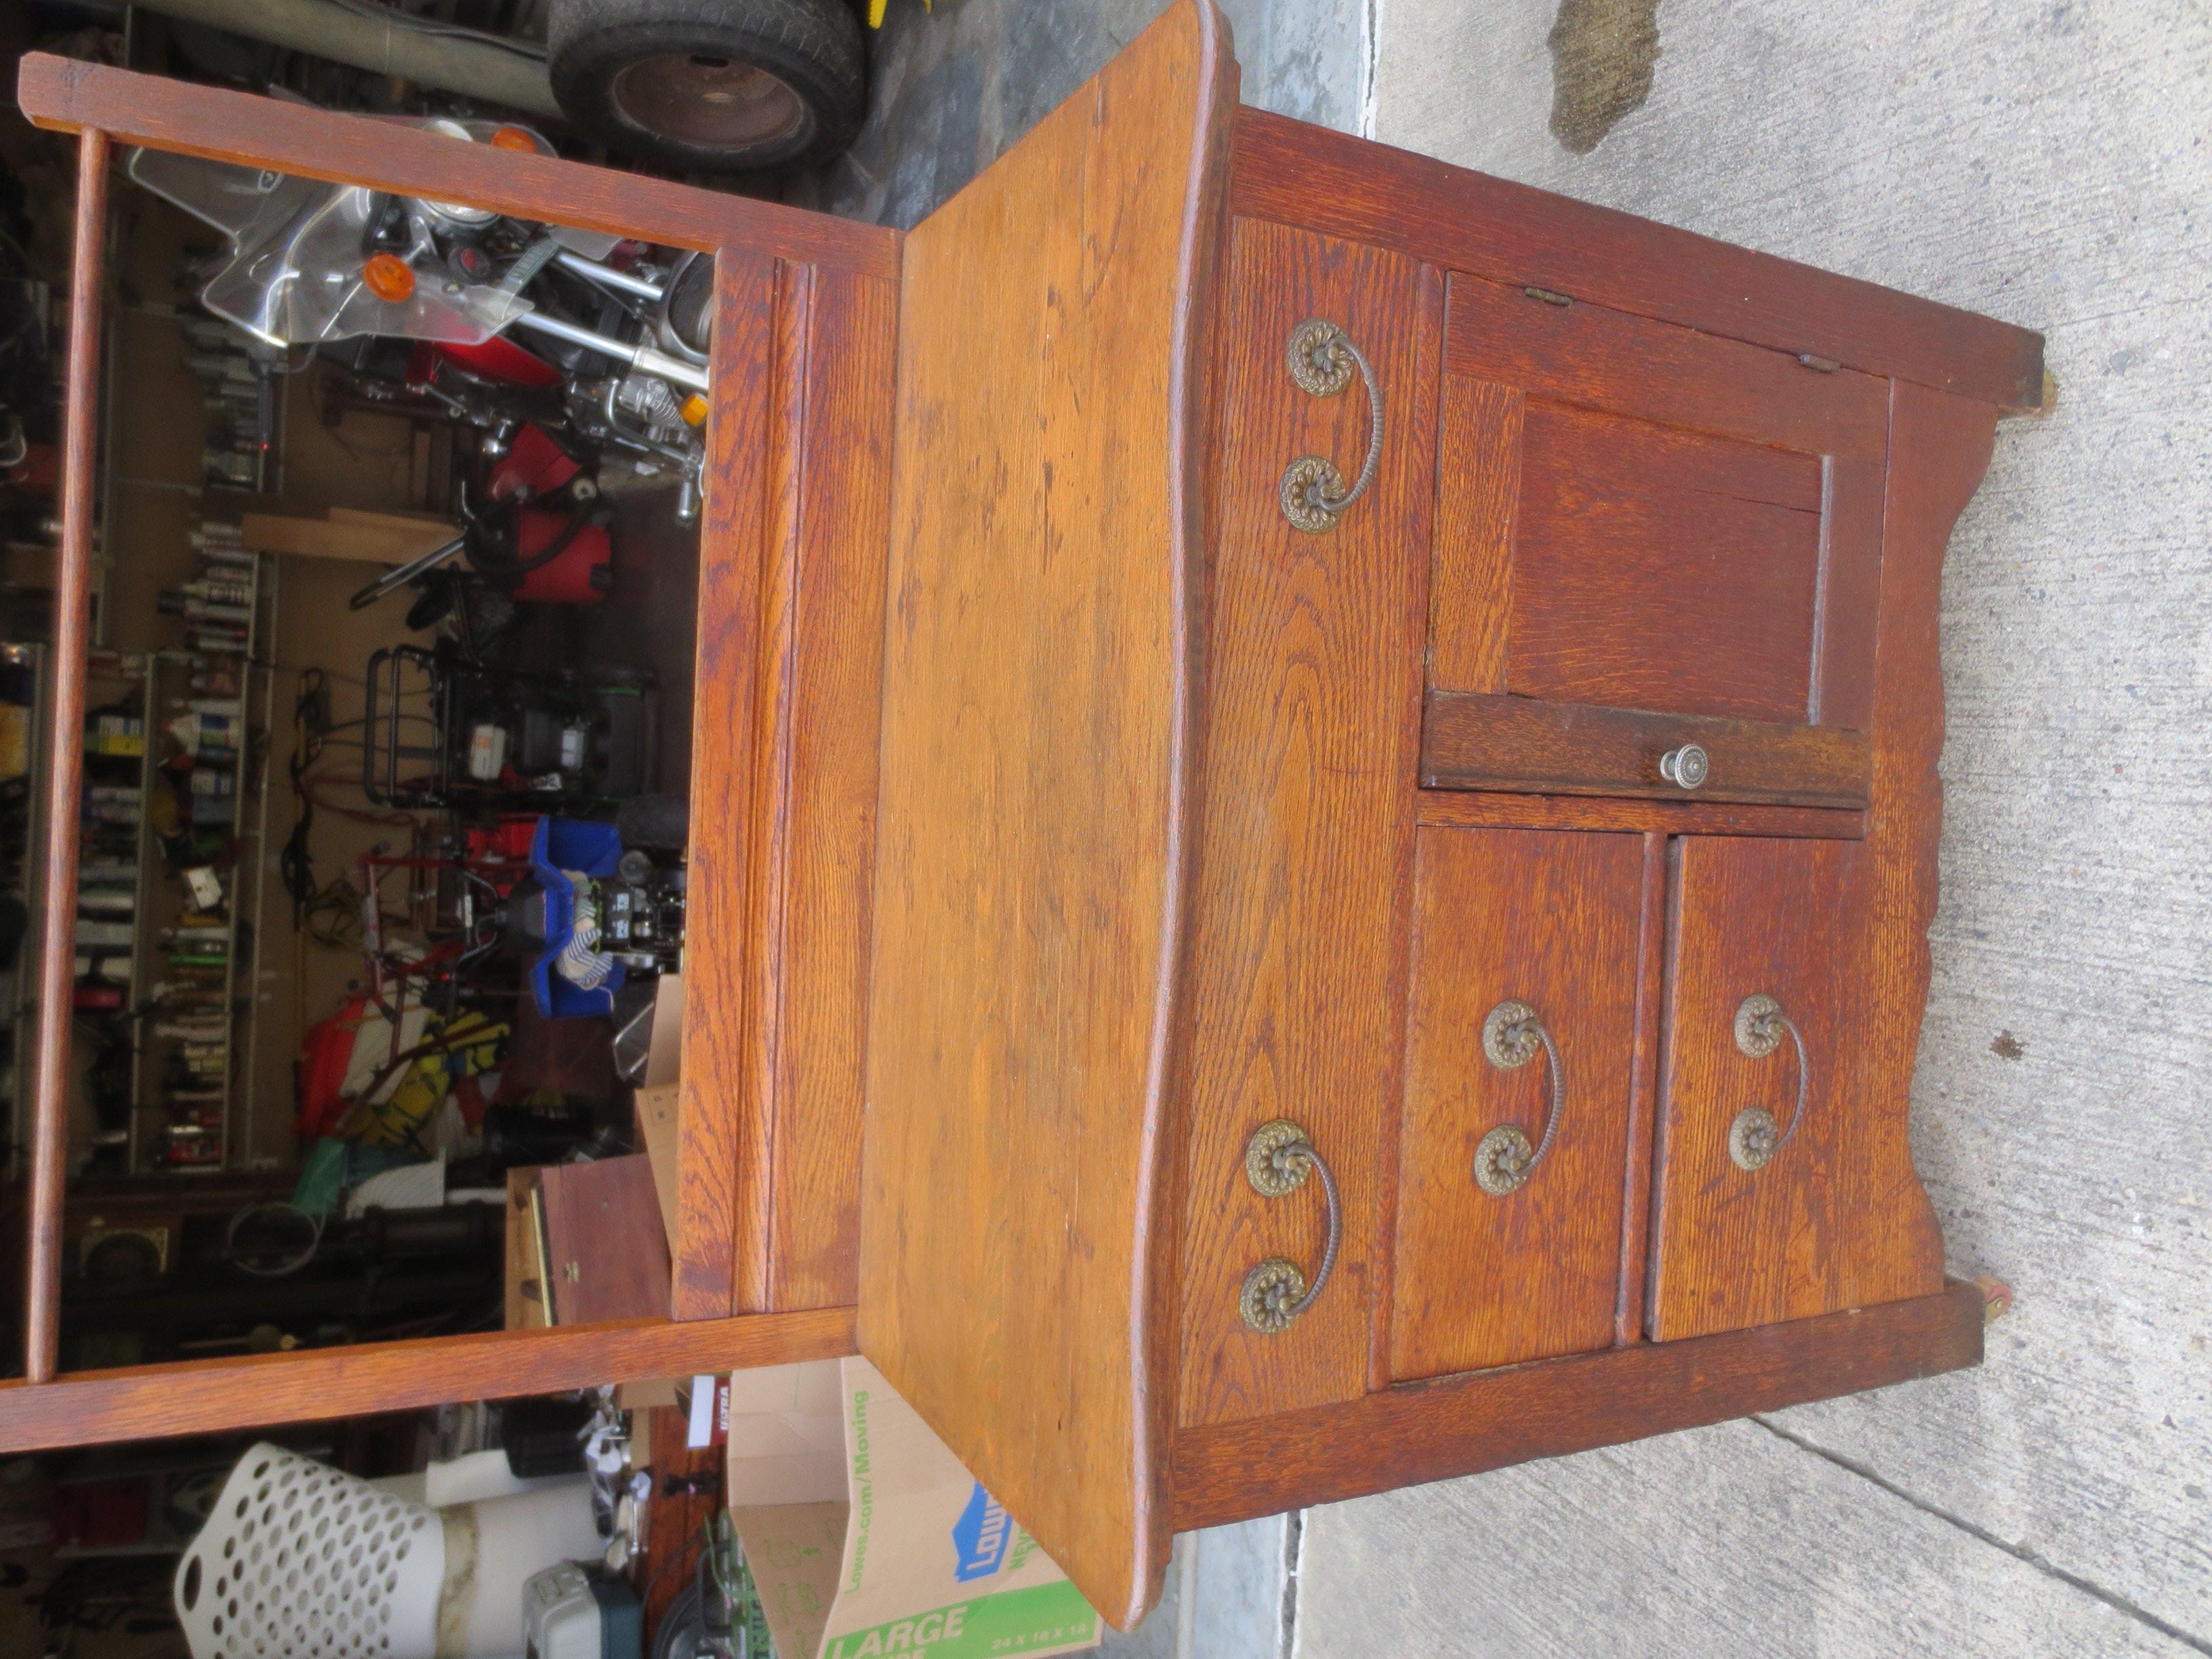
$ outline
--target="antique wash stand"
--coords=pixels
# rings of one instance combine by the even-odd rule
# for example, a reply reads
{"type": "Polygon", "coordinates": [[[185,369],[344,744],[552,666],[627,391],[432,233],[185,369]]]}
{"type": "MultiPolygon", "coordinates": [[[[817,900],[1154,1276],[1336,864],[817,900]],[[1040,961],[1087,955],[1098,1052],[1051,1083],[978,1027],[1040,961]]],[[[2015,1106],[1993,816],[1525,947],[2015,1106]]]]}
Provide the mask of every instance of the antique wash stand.
{"type": "Polygon", "coordinates": [[[702,583],[678,1236],[670,1320],[56,1375],[76,779],[55,768],[43,956],[26,1378],[0,1386],[0,1449],[172,1435],[838,1354],[860,1346],[1111,1620],[1126,1626],[1158,1598],[1173,1532],[1607,1443],[1975,1364],[1984,1300],[1954,1283],[1906,1141],[1940,819],[1939,567],[2002,416],[2043,404],[2040,339],[2016,328],[1239,106],[1228,33],[1206,0],[1184,0],[939,212],[908,234],[51,57],[25,59],[20,98],[38,123],[81,133],[54,754],[81,722],[104,206],[111,144],[147,144],[713,252],[718,260],[702,583]]]}

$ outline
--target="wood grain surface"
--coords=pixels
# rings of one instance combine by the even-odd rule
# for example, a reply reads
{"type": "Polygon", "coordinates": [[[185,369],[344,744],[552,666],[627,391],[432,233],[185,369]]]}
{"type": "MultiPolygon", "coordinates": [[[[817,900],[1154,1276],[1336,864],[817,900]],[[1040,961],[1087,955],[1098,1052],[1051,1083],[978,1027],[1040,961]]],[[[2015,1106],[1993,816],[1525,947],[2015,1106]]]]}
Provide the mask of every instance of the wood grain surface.
{"type": "Polygon", "coordinates": [[[1864,833],[1865,813],[1848,809],[1792,807],[1674,799],[1472,793],[1462,790],[1422,789],[1417,796],[1416,818],[1422,826],[1631,830],[1667,835],[1724,834],[1856,840],[1864,833]]]}
{"type": "Polygon", "coordinates": [[[1182,1423],[1223,1421],[1360,1395],[1370,1383],[1403,1056],[1404,949],[1413,849],[1408,795],[1417,751],[1427,536],[1433,493],[1435,367],[1442,295],[1432,274],[1400,257],[1261,222],[1237,221],[1225,270],[1213,476],[1217,530],[1211,596],[1202,814],[1188,993],[1192,1012],[1182,1261],[1182,1423]],[[1371,356],[1386,403],[1386,441],[1374,486],[1324,533],[1291,528],[1279,505],[1279,478],[1292,459],[1311,453],[1354,464],[1367,439],[1369,412],[1357,382],[1339,398],[1319,398],[1299,389],[1285,364],[1290,333],[1310,316],[1333,319],[1371,356]],[[1336,1172],[1345,1207],[1342,1254],[1322,1297],[1284,1332],[1262,1336],[1243,1323],[1238,1293],[1250,1267],[1279,1255],[1311,1269],[1323,1243],[1319,1194],[1263,1199],[1246,1179],[1243,1151],[1255,1130],[1279,1117],[1300,1124],[1336,1172]]]}
{"type": "Polygon", "coordinates": [[[1872,802],[1866,839],[1856,846],[1781,848],[1758,842],[1689,843],[1681,860],[1679,932],[1668,993],[1681,1056],[1668,1056],[1656,1152],[1652,1334],[1665,1339],[1926,1292],[1941,1278],[1942,1237],[1912,1164],[1908,1138],[1911,1085],[1929,974],[1926,933],[1936,907],[1942,704],[1937,620],[1942,561],[1952,524],[1978,483],[1994,434],[1994,410],[1900,382],[1893,407],[1893,460],[1887,489],[1872,741],[1872,802]],[[1793,1019],[1802,1007],[1814,1068],[1807,1123],[1765,1170],[1744,1173],[1729,1160],[1723,1136],[1739,1089],[1771,1105],[1795,1054],[1745,1061],[1713,1025],[1759,983],[1774,978],[1793,1019]]]}
{"type": "Polygon", "coordinates": [[[714,1320],[672,1321],[497,1332],[70,1373],[50,1383],[0,1381],[0,1451],[10,1452],[204,1433],[404,1410],[449,1401],[504,1398],[842,1356],[854,1352],[852,1310],[834,1309],[714,1320]]]}
{"type": "Polygon", "coordinates": [[[1450,284],[1431,682],[1444,689],[1500,691],[1595,705],[1863,729],[1869,714],[1880,551],[1880,489],[1887,436],[1887,382],[1851,371],[1811,369],[1784,353],[1589,304],[1559,302],[1457,274],[1450,284]]]}
{"type": "Polygon", "coordinates": [[[583,1163],[547,1166],[538,1172],[552,1319],[557,1325],[592,1324],[666,1317],[669,1306],[670,1256],[648,1157],[641,1153],[583,1163]]]}
{"type": "Polygon", "coordinates": [[[672,1315],[679,1319],[724,1316],[732,1311],[738,1262],[759,1260],[763,1229],[756,1211],[738,1211],[739,1166],[759,1157],[762,1078],[748,1023],[760,895],[752,809],[762,795],[756,732],[769,535],[767,514],[767,446],[761,441],[775,414],[774,365],[781,295],[777,262],[757,254],[726,251],[717,256],[712,349],[713,408],[708,424],[698,585],[684,978],[685,1012],[680,1056],[679,1233],[673,1240],[672,1315]]]}
{"type": "Polygon", "coordinates": [[[890,484],[897,295],[894,283],[823,268],[785,266],[779,289],[771,418],[767,429],[769,509],[759,603],[760,644],[751,663],[750,785],[734,799],[695,793],[695,805],[744,823],[750,924],[744,932],[744,1079],[723,1079],[715,1094],[737,1117],[735,1308],[739,1312],[848,1304],[857,1297],[862,1079],[890,484]]]}
{"type": "Polygon", "coordinates": [[[1428,787],[1653,796],[1681,800],[1686,793],[1661,777],[1656,768],[1662,755],[1681,744],[1696,743],[1708,752],[1711,771],[1695,793],[1699,803],[1734,801],[1844,809],[1863,808],[1868,800],[1870,750],[1866,735],[1832,728],[1625,710],[1534,699],[1436,690],[1428,695],[1422,744],[1421,782],[1428,787]]]}
{"type": "Polygon", "coordinates": [[[290,556],[335,559],[387,566],[409,562],[453,540],[453,521],[442,517],[338,509],[324,514],[246,512],[240,514],[240,544],[247,550],[290,556]]]}
{"type": "Polygon", "coordinates": [[[1644,837],[1630,834],[1425,829],[1418,835],[1405,1100],[1393,1270],[1392,1374],[1397,1381],[1478,1370],[1611,1346],[1622,1259],[1624,1176],[1628,1166],[1646,871],[1644,837]],[[1492,1196],[1475,1183],[1477,1145],[1494,1128],[1511,1125],[1539,1144],[1552,1109],[1552,1067],[1543,1052],[1517,1068],[1499,1068],[1484,1054],[1485,1018],[1509,998],[1532,1006],[1557,1047],[1565,1098],[1553,1143],[1518,1190],[1492,1196]]]}
{"type": "Polygon", "coordinates": [[[1521,493],[1524,398],[1517,388],[1462,375],[1445,375],[1440,398],[1437,490],[1431,577],[1430,683],[1462,690],[1496,693],[1507,691],[1510,617],[1516,511],[1521,493]]]}
{"type": "Polygon", "coordinates": [[[70,272],[68,354],[64,370],[61,474],[57,502],[60,521],[49,702],[41,740],[48,759],[40,810],[48,838],[43,865],[29,879],[42,884],[35,928],[34,999],[30,1010],[33,1049],[23,1335],[25,1375],[34,1383],[47,1382],[57,1370],[71,1093],[76,915],[87,661],[89,641],[109,145],[106,133],[85,131],[78,149],[70,272]]]}
{"type": "Polygon", "coordinates": [[[1887,385],[1881,378],[1844,370],[1820,373],[1784,352],[1584,302],[1559,305],[1512,288],[1455,273],[1449,285],[1446,362],[1450,373],[1522,387],[1532,397],[1574,406],[1603,410],[1665,427],[1813,454],[1832,453],[1878,463],[1884,459],[1887,423],[1887,385]]]}
{"type": "Polygon", "coordinates": [[[1875,1152],[1867,1121],[1893,1106],[1853,1090],[1852,1048],[1881,1038],[1856,1017],[1862,987],[1854,970],[1856,884],[1866,844],[1687,838],[1679,851],[1666,1005],[1667,1054],[1661,1093],[1665,1161],[1658,1224],[1653,1334],[1664,1338],[1763,1324],[1924,1291],[1926,1274],[1941,1272],[1940,1247],[1907,1253],[1909,1269],[1900,1285],[1887,1234],[1845,1202],[1859,1166],[1875,1152]],[[1739,1051],[1733,1030],[1738,1005],[1754,993],[1777,998],[1807,1048],[1805,1117],[1769,1164],[1753,1172],[1736,1168],[1727,1149],[1731,1123],[1743,1108],[1763,1107],[1784,1127],[1791,1121],[1800,1066],[1791,1042],[1756,1060],[1739,1051]]]}
{"type": "Polygon", "coordinates": [[[1808,720],[1821,547],[1823,469],[1819,457],[1532,399],[1524,416],[1518,505],[1512,544],[1506,691],[1565,702],[1778,722],[1808,720]]]}
{"type": "Polygon", "coordinates": [[[1163,1311],[1173,1232],[1169,1024],[1183,926],[1199,504],[1182,447],[1195,441],[1200,314],[1237,71],[1211,3],[1171,8],[1085,87],[907,238],[902,279],[864,1152],[860,1334],[864,1352],[1110,1620],[1133,1624],[1156,1601],[1170,1547],[1166,1490],[1173,1371],[1163,1311]]]}
{"type": "Polygon", "coordinates": [[[503,214],[690,248],[743,247],[768,257],[822,264],[892,279],[897,274],[899,236],[895,231],[742,196],[620,171],[510,151],[370,116],[349,114],[38,52],[21,59],[17,98],[25,115],[40,127],[103,129],[117,142],[273,168],[289,173],[489,209],[503,214]]]}
{"type": "Polygon", "coordinates": [[[1510,287],[1533,285],[1601,306],[1792,354],[1808,353],[1871,374],[1893,376],[2021,412],[2039,409],[2044,394],[2042,337],[1984,317],[1249,107],[1238,112],[1231,201],[1235,210],[1384,247],[1510,287]]]}
{"type": "Polygon", "coordinates": [[[1955,1283],[1927,1296],[1794,1322],[1669,1343],[1642,1344],[1390,1389],[1350,1401],[1266,1419],[1184,1429],[1176,1443],[1176,1528],[1190,1530],[1569,1454],[1977,1365],[1983,1356],[1984,1298],[1977,1285],[1955,1283]]]}

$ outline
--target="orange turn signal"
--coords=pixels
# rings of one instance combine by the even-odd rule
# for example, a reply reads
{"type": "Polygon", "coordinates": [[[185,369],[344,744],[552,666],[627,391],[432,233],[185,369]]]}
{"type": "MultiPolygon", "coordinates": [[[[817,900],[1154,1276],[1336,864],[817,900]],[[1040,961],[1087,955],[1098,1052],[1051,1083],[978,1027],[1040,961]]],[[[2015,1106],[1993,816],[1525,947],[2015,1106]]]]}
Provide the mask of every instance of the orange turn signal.
{"type": "Polygon", "coordinates": [[[379,299],[392,303],[402,303],[412,297],[416,285],[415,272],[404,258],[388,252],[379,252],[366,260],[362,270],[362,283],[379,299]]]}
{"type": "Polygon", "coordinates": [[[500,126],[491,134],[488,142],[495,147],[511,151],[531,154],[538,153],[539,144],[534,136],[521,127],[511,125],[500,126]]]}

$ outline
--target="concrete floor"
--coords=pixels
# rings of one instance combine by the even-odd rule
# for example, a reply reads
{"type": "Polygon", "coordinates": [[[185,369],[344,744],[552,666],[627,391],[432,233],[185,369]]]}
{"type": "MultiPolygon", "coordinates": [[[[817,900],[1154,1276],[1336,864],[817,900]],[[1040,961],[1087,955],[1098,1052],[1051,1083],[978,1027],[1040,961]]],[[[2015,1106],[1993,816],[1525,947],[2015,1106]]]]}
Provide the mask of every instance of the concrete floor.
{"type": "MultiPolygon", "coordinates": [[[[1978,1372],[1203,1536],[1186,1551],[1171,1601],[1121,1652],[1219,1659],[1399,1656],[2037,1656],[2212,1654],[2212,13],[2199,1],[1662,0],[1651,58],[1647,0],[1246,0],[1229,6],[1252,102],[2041,328],[2063,394],[2055,416],[2003,429],[1986,483],[1954,535],[1945,586],[1948,802],[1932,994],[1915,1088],[1914,1146],[1961,1273],[1995,1273],[2019,1292],[1978,1372]],[[1579,37],[1562,97],[1547,38],[1564,11],[1579,37]]],[[[1159,0],[940,0],[933,17],[905,7],[881,43],[878,118],[823,193],[829,206],[908,224],[988,160],[1158,10],[1159,0]]]]}
{"type": "Polygon", "coordinates": [[[1947,808],[1931,1000],[1915,1086],[1914,1146],[1960,1273],[1999,1274],[2019,1293],[1981,1370],[1752,1422],[1311,1513],[1304,1528],[1297,1650],[1334,1655],[1989,1656],[2212,1653],[2212,13],[2201,4],[1663,0],[1650,98],[1582,156],[1553,136],[1554,0],[1382,0],[1373,112],[1382,140],[2043,329],[2062,394],[2055,416],[2003,428],[1984,489],[1954,535],[1944,592],[1947,808]]]}

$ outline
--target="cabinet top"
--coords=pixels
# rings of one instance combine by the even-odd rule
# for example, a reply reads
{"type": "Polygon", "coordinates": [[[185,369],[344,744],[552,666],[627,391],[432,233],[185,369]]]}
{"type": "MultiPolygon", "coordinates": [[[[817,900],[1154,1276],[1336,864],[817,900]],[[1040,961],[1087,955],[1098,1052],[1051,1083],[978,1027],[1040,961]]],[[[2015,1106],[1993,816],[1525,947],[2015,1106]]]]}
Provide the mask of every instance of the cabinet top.
{"type": "Polygon", "coordinates": [[[1237,72],[1212,5],[1184,0],[905,241],[901,301],[861,1207],[860,1340],[863,1351],[1105,1614],[1126,1626],[1157,1600],[1171,1541],[1167,1485],[1174,1381],[1165,1306],[1174,1191],[1167,1106],[1192,758],[1200,354],[1237,72]]]}

